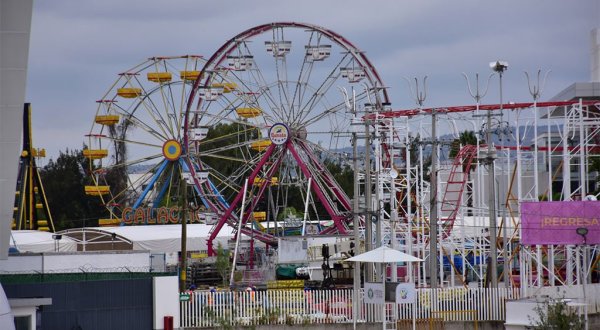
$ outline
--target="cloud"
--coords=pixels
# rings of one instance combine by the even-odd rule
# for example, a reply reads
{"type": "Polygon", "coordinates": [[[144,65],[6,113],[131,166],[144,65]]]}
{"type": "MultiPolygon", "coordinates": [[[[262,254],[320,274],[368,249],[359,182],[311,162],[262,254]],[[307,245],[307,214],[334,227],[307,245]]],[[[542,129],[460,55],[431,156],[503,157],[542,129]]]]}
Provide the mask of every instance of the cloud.
{"type": "MultiPolygon", "coordinates": [[[[472,0],[448,1],[313,1],[228,1],[218,2],[187,0],[170,1],[116,0],[96,1],[56,0],[34,2],[34,8],[30,51],[27,99],[33,103],[33,119],[35,140],[53,156],[65,148],[80,148],[90,126],[96,109],[95,101],[103,95],[120,73],[152,56],[198,54],[208,57],[222,44],[237,34],[253,26],[275,21],[296,21],[316,24],[339,33],[365,52],[379,72],[389,89],[394,108],[405,108],[415,106],[403,77],[429,76],[428,105],[456,105],[473,103],[461,73],[488,75],[488,61],[505,58],[512,65],[506,75],[506,99],[529,100],[529,94],[522,70],[552,69],[544,96],[550,97],[573,82],[589,80],[589,31],[600,24],[600,9],[596,1],[571,2],[552,0],[485,2],[472,0]]],[[[493,80],[486,101],[497,103],[497,82],[493,80]]]]}

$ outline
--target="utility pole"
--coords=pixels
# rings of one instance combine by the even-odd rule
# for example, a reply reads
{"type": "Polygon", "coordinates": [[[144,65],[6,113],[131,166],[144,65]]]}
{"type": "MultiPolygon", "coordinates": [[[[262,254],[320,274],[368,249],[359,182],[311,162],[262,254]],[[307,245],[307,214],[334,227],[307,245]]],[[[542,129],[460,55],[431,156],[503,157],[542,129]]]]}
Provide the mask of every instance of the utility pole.
{"type": "MultiPolygon", "coordinates": [[[[489,167],[488,174],[488,184],[489,194],[488,198],[489,216],[490,250],[490,269],[487,273],[490,274],[490,280],[488,282],[492,288],[498,288],[497,261],[497,217],[496,213],[495,168],[494,169],[495,152],[492,141],[492,111],[488,109],[487,118],[486,142],[488,147],[486,161],[489,167]]],[[[490,62],[491,69],[499,74],[499,86],[500,108],[501,115],[503,110],[502,79],[503,73],[508,67],[508,63],[503,61],[490,62]]]]}
{"type": "MultiPolygon", "coordinates": [[[[354,128],[352,133],[353,155],[354,181],[353,215],[354,254],[358,256],[360,249],[359,220],[359,207],[360,209],[359,201],[360,195],[358,163],[358,134],[354,128]]],[[[353,284],[353,327],[355,330],[358,317],[358,306],[359,294],[358,290],[361,286],[361,280],[360,263],[356,262],[354,263],[353,284]]],[[[354,119],[357,120],[357,115],[354,92],[353,89],[352,94],[351,105],[351,109],[354,119]]]]}
{"type": "MultiPolygon", "coordinates": [[[[365,251],[369,251],[373,249],[372,242],[373,239],[372,234],[372,228],[373,224],[372,219],[373,215],[371,171],[371,159],[370,150],[371,146],[370,129],[371,120],[369,118],[371,114],[371,107],[369,104],[366,108],[367,112],[365,118],[365,205],[366,209],[365,222],[365,251]]],[[[367,263],[366,267],[366,276],[365,280],[368,282],[374,282],[373,263],[367,263]]]]}
{"type": "Polygon", "coordinates": [[[432,122],[432,126],[431,130],[432,138],[431,168],[430,181],[430,287],[435,290],[438,286],[438,249],[437,245],[438,233],[438,221],[437,198],[437,181],[437,163],[438,157],[437,150],[438,142],[437,144],[436,125],[437,127],[436,109],[433,109],[431,114],[432,122]]]}
{"type": "MultiPolygon", "coordinates": [[[[437,193],[437,141],[436,124],[437,126],[436,110],[432,109],[432,127],[431,131],[432,137],[432,152],[431,156],[432,162],[430,180],[430,216],[429,223],[430,247],[429,264],[430,286],[433,289],[438,287],[438,250],[437,243],[438,235],[437,193]]],[[[417,78],[414,78],[415,84],[415,89],[413,90],[411,82],[406,78],[404,78],[408,83],[411,95],[421,111],[427,96],[427,76],[423,77],[423,89],[419,90],[419,82],[417,78]]],[[[435,301],[435,291],[432,289],[432,301],[435,301]]],[[[410,188],[409,190],[409,200],[410,198],[410,188]]],[[[407,157],[409,159],[410,153],[407,157]]]]}

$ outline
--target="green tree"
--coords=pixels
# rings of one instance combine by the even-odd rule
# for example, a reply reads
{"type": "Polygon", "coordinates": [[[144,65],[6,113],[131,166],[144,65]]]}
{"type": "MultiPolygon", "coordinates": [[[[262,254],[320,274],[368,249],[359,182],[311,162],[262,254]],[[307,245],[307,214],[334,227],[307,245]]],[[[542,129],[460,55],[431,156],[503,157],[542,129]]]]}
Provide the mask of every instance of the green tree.
{"type": "MultiPolygon", "coordinates": [[[[127,166],[122,166],[127,160],[127,144],[123,141],[126,141],[128,130],[134,127],[133,122],[128,118],[116,125],[109,125],[108,130],[112,141],[114,153],[112,157],[115,165],[104,175],[107,182],[110,182],[111,190],[114,196],[125,190],[127,186],[127,166]]],[[[93,163],[88,164],[93,167],[93,163]]]]}
{"type": "Polygon", "coordinates": [[[354,171],[350,165],[346,164],[339,164],[330,160],[325,160],[324,163],[326,167],[340,187],[348,196],[352,196],[354,187],[354,171]]]}
{"type": "Polygon", "coordinates": [[[227,283],[228,279],[228,275],[231,270],[231,264],[229,258],[229,252],[223,248],[221,243],[218,243],[217,249],[217,253],[215,265],[217,272],[222,276],[222,283],[224,287],[227,283]]]}
{"type": "Polygon", "coordinates": [[[583,330],[585,326],[585,320],[577,314],[574,310],[570,309],[566,302],[562,299],[554,300],[547,301],[535,308],[538,318],[537,320],[530,320],[532,323],[533,329],[540,330],[583,330]]]}
{"type": "MultiPolygon", "coordinates": [[[[463,147],[467,145],[477,145],[477,137],[474,131],[464,131],[462,132],[461,132],[458,138],[453,140],[449,156],[451,158],[455,157],[458,153],[460,149],[461,145],[463,147]]],[[[480,142],[483,143],[485,142],[480,142]]]]}
{"type": "Polygon", "coordinates": [[[88,160],[83,155],[81,150],[68,150],[61,152],[56,160],[51,159],[47,165],[41,170],[41,175],[49,206],[52,213],[55,225],[57,231],[60,230],[85,226],[97,226],[97,221],[100,216],[105,210],[100,203],[100,200],[94,196],[86,196],[84,186],[89,183],[89,177],[84,170],[89,168],[88,160]]]}

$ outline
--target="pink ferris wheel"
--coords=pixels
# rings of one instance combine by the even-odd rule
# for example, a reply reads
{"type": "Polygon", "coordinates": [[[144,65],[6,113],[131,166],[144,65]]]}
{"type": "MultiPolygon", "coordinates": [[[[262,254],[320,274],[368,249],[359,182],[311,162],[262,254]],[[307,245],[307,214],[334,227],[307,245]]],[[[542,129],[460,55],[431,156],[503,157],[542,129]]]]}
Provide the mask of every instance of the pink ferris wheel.
{"type": "Polygon", "coordinates": [[[214,253],[213,240],[225,224],[270,245],[276,245],[276,234],[265,229],[261,221],[270,220],[275,223],[291,205],[303,205],[304,209],[298,210],[311,220],[326,224],[319,227],[319,234],[351,233],[352,213],[350,199],[337,182],[326,164],[329,162],[343,167],[351,152],[351,129],[352,117],[340,89],[354,90],[356,103],[363,104],[388,101],[381,79],[363,52],[337,33],[315,25],[289,22],[280,22],[256,26],[237,35],[226,42],[208,59],[194,85],[188,101],[185,116],[183,146],[185,150],[193,189],[201,195],[204,206],[214,213],[217,219],[208,241],[210,255],[214,253]]]}

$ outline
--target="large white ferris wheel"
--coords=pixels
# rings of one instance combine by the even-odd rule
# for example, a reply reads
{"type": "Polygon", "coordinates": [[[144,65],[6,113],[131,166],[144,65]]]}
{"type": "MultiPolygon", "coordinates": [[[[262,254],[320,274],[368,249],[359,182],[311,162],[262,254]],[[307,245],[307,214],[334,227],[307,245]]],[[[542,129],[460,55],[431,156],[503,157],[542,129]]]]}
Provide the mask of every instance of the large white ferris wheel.
{"type": "Polygon", "coordinates": [[[197,162],[199,167],[189,166],[195,185],[207,197],[216,194],[218,198],[207,198],[206,202],[219,218],[209,238],[209,245],[223,225],[228,224],[268,243],[274,243],[273,237],[250,225],[256,217],[276,218],[289,200],[289,189],[293,187],[309,194],[305,199],[312,201],[307,209],[313,219],[333,220],[333,225],[323,229],[321,233],[347,233],[352,216],[350,200],[324,164],[325,160],[333,160],[350,147],[350,126],[352,117],[339,90],[358,85],[362,91],[356,96],[357,102],[387,102],[387,94],[381,89],[382,83],[377,73],[364,54],[351,43],[335,32],[313,25],[283,22],[267,24],[248,29],[228,41],[208,60],[195,84],[187,109],[184,144],[190,152],[190,162],[197,162]],[[235,127],[227,141],[221,136],[220,140],[196,138],[198,130],[217,128],[221,126],[235,127]],[[237,162],[233,169],[222,171],[213,170],[220,159],[229,159],[237,162]],[[207,170],[209,179],[202,182],[196,177],[207,170]]]}

